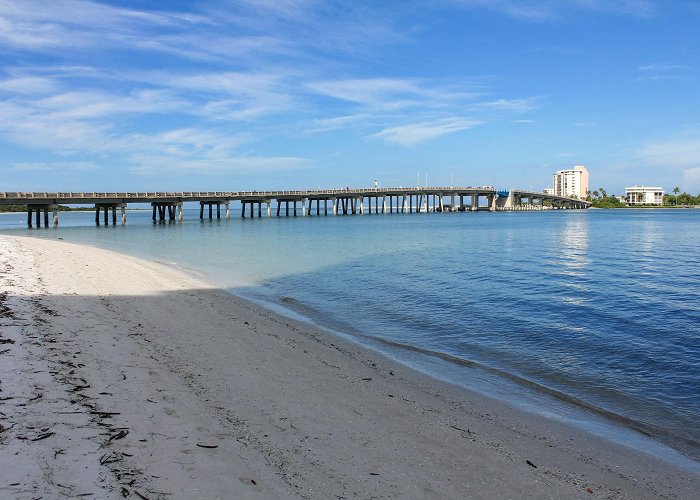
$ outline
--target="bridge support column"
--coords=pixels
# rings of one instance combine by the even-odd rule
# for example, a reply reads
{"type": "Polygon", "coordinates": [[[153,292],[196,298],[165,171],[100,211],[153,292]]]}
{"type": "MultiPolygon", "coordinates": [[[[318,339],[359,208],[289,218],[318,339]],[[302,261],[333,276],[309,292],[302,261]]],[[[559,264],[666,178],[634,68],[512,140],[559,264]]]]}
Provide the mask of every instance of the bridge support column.
{"type": "Polygon", "coordinates": [[[228,221],[230,218],[230,202],[227,201],[225,204],[225,216],[228,221]]]}
{"type": "Polygon", "coordinates": [[[301,201],[302,207],[302,216],[306,216],[307,215],[306,208],[306,199],[304,198],[303,197],[301,201]]]}
{"type": "Polygon", "coordinates": [[[270,218],[271,216],[271,202],[270,200],[266,200],[266,210],[267,218],[270,218]]]}
{"type": "Polygon", "coordinates": [[[427,194],[426,193],[424,203],[424,207],[425,213],[429,213],[429,195],[427,194]]]}
{"type": "MultiPolygon", "coordinates": [[[[359,211],[360,215],[363,215],[364,213],[364,198],[362,197],[358,197],[357,200],[359,204],[359,211]]],[[[370,204],[371,206],[371,202],[370,200],[370,204]]]]}
{"type": "Polygon", "coordinates": [[[333,203],[332,208],[332,212],[334,216],[337,216],[338,214],[338,200],[337,198],[333,198],[332,201],[333,203]]]}
{"type": "Polygon", "coordinates": [[[54,227],[58,227],[59,223],[58,212],[58,208],[57,206],[53,206],[52,208],[53,216],[53,223],[54,227]]]}

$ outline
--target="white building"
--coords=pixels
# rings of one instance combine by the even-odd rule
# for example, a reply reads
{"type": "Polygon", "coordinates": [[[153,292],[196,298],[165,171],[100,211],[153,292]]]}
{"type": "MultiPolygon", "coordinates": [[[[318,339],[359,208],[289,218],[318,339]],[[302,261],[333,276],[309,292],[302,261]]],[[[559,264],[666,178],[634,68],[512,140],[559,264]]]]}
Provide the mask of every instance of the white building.
{"type": "Polygon", "coordinates": [[[546,188],[543,190],[543,194],[548,195],[554,195],[554,188],[546,188]]]}
{"type": "Polygon", "coordinates": [[[553,194],[557,196],[568,197],[576,197],[583,200],[588,196],[589,176],[587,169],[583,166],[576,166],[571,169],[557,171],[553,177],[553,194]]]}
{"type": "Polygon", "coordinates": [[[628,205],[662,205],[664,192],[661,187],[652,187],[637,185],[625,188],[625,199],[628,205]]]}

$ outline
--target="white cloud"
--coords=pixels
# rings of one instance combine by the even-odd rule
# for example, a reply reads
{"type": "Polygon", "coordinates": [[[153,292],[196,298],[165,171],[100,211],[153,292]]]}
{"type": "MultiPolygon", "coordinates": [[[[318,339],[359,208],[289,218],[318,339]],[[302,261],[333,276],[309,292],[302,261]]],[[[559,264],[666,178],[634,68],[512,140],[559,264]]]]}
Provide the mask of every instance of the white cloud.
{"type": "Polygon", "coordinates": [[[187,76],[173,76],[163,75],[156,79],[165,85],[186,91],[197,91],[200,99],[206,99],[207,103],[199,109],[202,114],[216,119],[245,120],[254,118],[267,114],[286,111],[293,107],[294,99],[285,88],[286,85],[279,74],[264,73],[222,72],[220,73],[209,73],[187,76]]]}
{"type": "Polygon", "coordinates": [[[640,150],[636,155],[642,160],[648,164],[665,167],[679,167],[683,168],[700,166],[700,137],[688,137],[683,139],[671,140],[652,144],[640,150]]]}
{"type": "Polygon", "coordinates": [[[691,69],[690,66],[680,64],[664,63],[657,63],[641,66],[639,67],[640,75],[638,80],[687,80],[691,78],[689,71],[691,69]]]}
{"type": "Polygon", "coordinates": [[[700,192],[700,167],[688,169],[683,172],[684,185],[685,189],[694,192],[700,192]]]}
{"type": "Polygon", "coordinates": [[[645,17],[654,13],[656,9],[655,0],[452,0],[453,3],[466,8],[480,8],[495,11],[513,17],[533,21],[544,21],[558,17],[569,11],[581,11],[608,12],[626,15],[645,17]]]}
{"type": "Polygon", "coordinates": [[[670,169],[683,177],[683,189],[691,192],[700,191],[700,135],[691,135],[687,134],[683,137],[651,144],[637,152],[637,157],[646,164],[655,167],[670,169]]]}
{"type": "Polygon", "coordinates": [[[314,120],[314,127],[308,131],[311,132],[324,132],[360,125],[365,125],[372,120],[371,114],[363,113],[358,114],[341,116],[314,120]]]}
{"type": "Polygon", "coordinates": [[[341,108],[349,110],[348,114],[317,119],[313,123],[310,132],[324,132],[344,128],[357,130],[361,134],[380,138],[389,143],[407,146],[414,146],[436,137],[475,126],[486,120],[500,120],[504,115],[525,113],[538,107],[539,97],[509,99],[503,98],[479,102],[484,96],[483,84],[473,82],[433,81],[426,79],[369,78],[310,82],[306,86],[320,94],[346,103],[341,108]],[[462,118],[466,114],[473,115],[468,118],[462,118]],[[380,132],[368,132],[379,128],[380,132]]]}
{"type": "Polygon", "coordinates": [[[397,144],[403,146],[414,146],[420,143],[443,135],[460,131],[472,128],[480,124],[481,122],[473,120],[457,118],[449,118],[432,122],[411,124],[392,127],[387,128],[373,135],[388,142],[397,144]]]}
{"type": "Polygon", "coordinates": [[[205,175],[218,175],[236,173],[265,173],[286,171],[300,169],[309,163],[307,159],[296,157],[259,157],[253,156],[207,159],[175,160],[168,156],[150,156],[140,155],[133,158],[135,166],[130,168],[130,172],[138,175],[149,176],[159,176],[165,174],[171,175],[175,174],[194,173],[205,175]]]}
{"type": "Polygon", "coordinates": [[[412,80],[384,78],[375,78],[371,79],[357,79],[313,82],[306,84],[309,88],[321,94],[338,99],[355,103],[369,108],[393,110],[415,105],[431,93],[424,89],[416,82],[412,80]]]}
{"type": "Polygon", "coordinates": [[[57,91],[59,87],[57,82],[49,78],[30,76],[18,76],[20,77],[9,78],[4,80],[0,80],[0,93],[6,93],[26,95],[46,94],[57,91]]]}
{"type": "Polygon", "coordinates": [[[502,98],[497,100],[479,103],[474,106],[476,108],[510,111],[518,113],[524,113],[536,109],[538,106],[538,101],[542,98],[536,97],[528,97],[530,98],[510,99],[506,99],[502,98]]]}
{"type": "Polygon", "coordinates": [[[91,162],[71,162],[61,161],[59,162],[23,162],[13,163],[11,166],[13,170],[20,172],[64,172],[68,171],[81,172],[100,170],[101,167],[91,162]]]}

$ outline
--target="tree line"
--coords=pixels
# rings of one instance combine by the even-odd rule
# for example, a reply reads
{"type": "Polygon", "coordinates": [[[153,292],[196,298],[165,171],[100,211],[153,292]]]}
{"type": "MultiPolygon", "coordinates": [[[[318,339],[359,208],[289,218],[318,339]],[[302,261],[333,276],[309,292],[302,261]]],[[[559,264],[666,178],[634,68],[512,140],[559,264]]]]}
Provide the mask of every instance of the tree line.
{"type": "MultiPolygon", "coordinates": [[[[625,202],[620,200],[616,195],[608,195],[607,191],[602,187],[588,192],[587,201],[591,202],[593,207],[600,208],[619,208],[628,206],[625,202]]],[[[700,192],[697,197],[685,192],[681,193],[679,186],[673,188],[672,193],[664,194],[663,201],[663,206],[679,206],[700,205],[700,192]]]]}

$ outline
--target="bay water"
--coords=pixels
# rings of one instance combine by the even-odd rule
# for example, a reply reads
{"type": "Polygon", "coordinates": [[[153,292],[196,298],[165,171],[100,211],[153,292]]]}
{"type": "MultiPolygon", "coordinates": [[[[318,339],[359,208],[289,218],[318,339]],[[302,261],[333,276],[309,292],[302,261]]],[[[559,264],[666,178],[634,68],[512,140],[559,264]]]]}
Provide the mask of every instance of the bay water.
{"type": "Polygon", "coordinates": [[[150,211],[128,211],[128,226],[95,227],[93,212],[60,213],[60,228],[27,230],[25,214],[0,214],[0,233],[56,239],[93,245],[176,266],[243,297],[297,318],[305,319],[431,375],[589,429],[673,459],[684,457],[697,466],[700,456],[700,210],[607,210],[520,212],[400,214],[242,219],[236,211],[230,220],[198,220],[198,209],[185,210],[184,223],[152,224],[150,211]]]}

